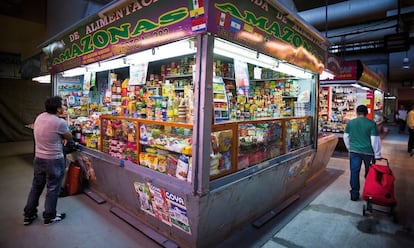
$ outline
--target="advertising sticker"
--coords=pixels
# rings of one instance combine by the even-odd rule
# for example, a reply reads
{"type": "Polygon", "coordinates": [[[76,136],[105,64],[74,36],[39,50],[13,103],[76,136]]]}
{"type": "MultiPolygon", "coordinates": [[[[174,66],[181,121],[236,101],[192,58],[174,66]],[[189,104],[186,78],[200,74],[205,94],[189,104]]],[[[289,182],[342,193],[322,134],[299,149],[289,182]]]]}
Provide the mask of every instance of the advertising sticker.
{"type": "Polygon", "coordinates": [[[191,235],[191,230],[189,224],[188,214],[183,197],[175,194],[168,191],[164,188],[159,187],[149,183],[134,182],[133,185],[138,198],[138,201],[140,205],[140,209],[146,213],[160,220],[164,223],[170,226],[173,226],[191,235]]]}

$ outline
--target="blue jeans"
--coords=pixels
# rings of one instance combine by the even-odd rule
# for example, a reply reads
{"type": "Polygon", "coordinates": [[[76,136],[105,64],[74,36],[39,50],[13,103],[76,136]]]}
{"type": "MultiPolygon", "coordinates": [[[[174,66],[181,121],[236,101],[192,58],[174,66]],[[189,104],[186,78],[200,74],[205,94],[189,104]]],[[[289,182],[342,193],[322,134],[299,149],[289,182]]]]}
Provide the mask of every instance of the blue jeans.
{"type": "Polygon", "coordinates": [[[351,152],[350,153],[350,184],[351,188],[350,193],[351,193],[351,197],[355,198],[359,198],[360,184],[359,175],[360,177],[360,171],[362,163],[362,161],[364,161],[365,169],[365,177],[367,176],[370,165],[374,158],[374,156],[373,155],[369,155],[351,152]]]}
{"type": "Polygon", "coordinates": [[[65,162],[64,158],[58,159],[42,159],[36,157],[34,160],[34,175],[31,188],[24,211],[24,216],[28,217],[37,214],[37,208],[39,204],[39,198],[46,185],[47,190],[45,199],[43,217],[45,219],[50,219],[55,217],[56,213],[57,202],[61,188],[62,182],[64,176],[65,170],[65,162]]]}

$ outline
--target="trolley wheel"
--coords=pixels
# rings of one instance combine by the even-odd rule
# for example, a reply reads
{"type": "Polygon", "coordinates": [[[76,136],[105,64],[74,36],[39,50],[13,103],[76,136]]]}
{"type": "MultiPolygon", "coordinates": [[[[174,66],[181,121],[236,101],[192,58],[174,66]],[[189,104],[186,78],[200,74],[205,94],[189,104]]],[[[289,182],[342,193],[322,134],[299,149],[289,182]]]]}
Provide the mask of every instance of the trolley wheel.
{"type": "Polygon", "coordinates": [[[390,208],[390,217],[392,217],[394,223],[398,223],[397,213],[396,213],[395,209],[395,205],[392,205],[390,208]]]}
{"type": "Polygon", "coordinates": [[[394,206],[390,206],[389,215],[389,217],[394,217],[395,211],[394,210],[394,206]]]}
{"type": "Polygon", "coordinates": [[[366,210],[370,212],[374,211],[373,210],[373,208],[372,203],[370,199],[368,199],[367,202],[367,206],[366,210]]]}
{"type": "Polygon", "coordinates": [[[396,213],[394,213],[393,216],[393,222],[396,224],[398,224],[398,218],[396,213]]]}

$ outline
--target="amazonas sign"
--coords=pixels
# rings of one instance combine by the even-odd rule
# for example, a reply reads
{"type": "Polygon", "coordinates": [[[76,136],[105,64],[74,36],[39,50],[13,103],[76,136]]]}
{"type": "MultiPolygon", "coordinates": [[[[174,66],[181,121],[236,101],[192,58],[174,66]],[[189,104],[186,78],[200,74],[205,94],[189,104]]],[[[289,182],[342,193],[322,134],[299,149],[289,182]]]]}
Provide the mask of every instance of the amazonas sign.
{"type": "Polygon", "coordinates": [[[264,0],[256,0],[237,2],[229,0],[217,0],[212,7],[217,13],[216,24],[209,23],[209,30],[226,39],[232,40],[286,61],[319,73],[323,71],[327,46],[326,42],[321,38],[317,38],[315,34],[310,33],[302,26],[287,18],[287,14],[271,6],[264,0]]]}
{"type": "Polygon", "coordinates": [[[323,70],[324,66],[322,62],[325,57],[327,44],[322,39],[287,17],[286,13],[270,5],[264,0],[239,1],[233,0],[177,0],[173,1],[161,0],[131,0],[127,6],[122,6],[101,17],[97,15],[76,28],[65,34],[58,40],[60,45],[64,45],[64,50],[57,53],[52,53],[48,59],[51,63],[53,72],[63,71],[74,67],[108,59],[118,55],[130,54],[199,33],[208,31],[228,40],[236,42],[278,58],[319,73],[323,70]]]}
{"type": "MultiPolygon", "coordinates": [[[[139,13],[141,18],[137,20],[137,15],[132,15],[133,12],[137,12],[144,7],[137,8],[136,2],[115,11],[106,17],[102,18],[97,17],[94,21],[78,28],[62,37],[61,42],[65,45],[65,49],[60,53],[50,58],[53,71],[61,71],[81,65],[86,65],[95,62],[104,60],[122,54],[128,54],[139,51],[174,40],[184,37],[193,33],[189,16],[190,14],[187,1],[181,1],[177,3],[174,9],[171,9],[171,2],[168,6],[168,1],[157,1],[152,1],[158,5],[155,9],[155,5],[145,9],[145,14],[139,13]],[[170,10],[160,14],[158,10],[168,9],[170,10]]],[[[147,2],[149,7],[149,0],[140,2],[147,2]]]]}

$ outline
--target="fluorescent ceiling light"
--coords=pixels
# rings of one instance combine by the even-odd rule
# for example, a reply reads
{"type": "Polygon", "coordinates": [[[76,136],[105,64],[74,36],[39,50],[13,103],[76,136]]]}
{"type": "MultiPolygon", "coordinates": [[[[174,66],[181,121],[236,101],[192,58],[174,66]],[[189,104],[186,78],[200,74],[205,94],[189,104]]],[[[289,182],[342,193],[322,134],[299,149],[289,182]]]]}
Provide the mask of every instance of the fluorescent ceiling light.
{"type": "Polygon", "coordinates": [[[115,59],[103,62],[94,63],[86,66],[86,71],[89,72],[97,72],[104,71],[121,68],[125,67],[129,67],[129,66],[124,59],[125,58],[118,58],[116,59],[115,59]]]}
{"type": "Polygon", "coordinates": [[[83,75],[86,73],[86,68],[84,67],[78,67],[62,72],[62,76],[65,77],[72,77],[76,76],[83,75]]]}
{"type": "Polygon", "coordinates": [[[40,83],[51,83],[51,75],[43,75],[45,76],[40,76],[32,78],[32,81],[36,81],[40,83]]]}
{"type": "Polygon", "coordinates": [[[63,77],[71,77],[76,76],[83,75],[88,72],[95,72],[106,71],[119,68],[128,67],[134,64],[140,64],[175,57],[196,53],[196,48],[193,39],[187,39],[178,41],[136,53],[128,56],[105,61],[95,63],[80,67],[75,68],[62,72],[63,77]]]}
{"type": "Polygon", "coordinates": [[[157,47],[133,54],[126,57],[126,62],[130,64],[138,64],[147,63],[152,61],[156,61],[165,59],[170,58],[182,56],[196,53],[196,48],[193,39],[186,39],[184,40],[178,41],[168,44],[157,47]]]}
{"type": "Polygon", "coordinates": [[[352,84],[351,86],[365,90],[370,90],[370,88],[363,86],[359,84],[355,83],[356,84],[352,84]]]}
{"type": "Polygon", "coordinates": [[[324,70],[320,75],[320,80],[325,80],[332,79],[334,78],[334,74],[333,74],[329,72],[324,70]]]}
{"type": "Polygon", "coordinates": [[[113,60],[102,62],[94,63],[86,66],[78,67],[62,72],[62,76],[65,77],[72,77],[87,74],[85,73],[105,71],[113,69],[116,69],[129,66],[129,64],[126,64],[123,58],[119,58],[113,60]]]}
{"type": "Polygon", "coordinates": [[[406,54],[406,55],[403,60],[403,64],[402,68],[406,70],[410,69],[410,61],[407,55],[407,51],[406,54]]]}
{"type": "Polygon", "coordinates": [[[261,53],[256,52],[250,49],[245,48],[241,46],[219,39],[215,39],[214,52],[216,54],[250,63],[259,66],[284,73],[295,77],[304,79],[308,79],[312,78],[312,74],[302,69],[292,65],[286,62],[283,62],[274,58],[261,53]]]}

